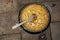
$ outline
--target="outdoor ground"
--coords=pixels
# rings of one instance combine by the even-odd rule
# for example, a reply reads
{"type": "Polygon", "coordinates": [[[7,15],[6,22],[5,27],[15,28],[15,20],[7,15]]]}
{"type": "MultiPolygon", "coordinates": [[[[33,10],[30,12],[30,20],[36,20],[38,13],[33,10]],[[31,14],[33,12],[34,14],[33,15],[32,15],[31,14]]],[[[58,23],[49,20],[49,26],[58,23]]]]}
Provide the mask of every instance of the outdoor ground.
{"type": "Polygon", "coordinates": [[[56,40],[60,40],[60,0],[0,0],[0,40],[56,40]],[[18,28],[14,30],[13,31],[11,27],[17,23],[18,23],[18,14],[19,10],[24,4],[32,2],[41,2],[45,3],[50,6],[52,10],[51,17],[51,22],[50,26],[43,34],[35,35],[29,34],[24,31],[21,29],[19,30],[18,28]],[[41,36],[43,35],[46,36],[42,39],[41,36]]]}

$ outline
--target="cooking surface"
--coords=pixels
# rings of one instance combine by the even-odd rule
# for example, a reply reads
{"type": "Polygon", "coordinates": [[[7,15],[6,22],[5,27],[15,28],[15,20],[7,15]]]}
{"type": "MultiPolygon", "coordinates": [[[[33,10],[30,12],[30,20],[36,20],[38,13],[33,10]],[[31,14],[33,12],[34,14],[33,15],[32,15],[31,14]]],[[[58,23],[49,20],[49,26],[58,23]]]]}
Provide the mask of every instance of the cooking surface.
{"type": "MultiPolygon", "coordinates": [[[[52,16],[52,21],[50,27],[42,34],[41,35],[32,35],[20,30],[20,31],[18,29],[13,30],[11,29],[12,26],[15,25],[15,23],[17,23],[18,22],[17,17],[18,17],[18,11],[22,5],[23,5],[30,2],[36,2],[36,0],[30,0],[30,1],[27,0],[18,0],[18,1],[17,0],[0,0],[0,40],[51,40],[52,37],[52,40],[60,40],[60,31],[59,31],[60,30],[59,27],[60,27],[60,0],[42,0],[42,2],[43,2],[49,5],[49,6],[51,6],[52,9],[53,11],[52,11],[51,16],[52,16]],[[41,38],[41,36],[43,37],[41,38]],[[50,29],[50,28],[52,28],[50,29]],[[50,31],[52,31],[50,32],[50,31]],[[45,37],[44,36],[45,36],[45,37]],[[43,38],[43,39],[42,39],[43,38]]],[[[41,2],[40,0],[37,1],[41,2]]]]}

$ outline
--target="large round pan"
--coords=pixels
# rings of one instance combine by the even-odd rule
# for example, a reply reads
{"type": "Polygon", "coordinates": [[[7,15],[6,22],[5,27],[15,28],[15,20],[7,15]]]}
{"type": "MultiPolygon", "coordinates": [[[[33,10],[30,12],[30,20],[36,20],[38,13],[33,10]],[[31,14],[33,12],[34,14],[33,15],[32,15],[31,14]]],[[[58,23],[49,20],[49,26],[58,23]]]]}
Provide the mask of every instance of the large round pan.
{"type": "Polygon", "coordinates": [[[35,2],[34,3],[30,3],[23,5],[19,11],[18,18],[18,22],[20,23],[21,22],[20,19],[21,11],[27,6],[33,4],[38,4],[44,6],[47,10],[49,15],[48,19],[49,17],[49,21],[47,26],[46,24],[46,28],[38,32],[33,32],[26,29],[21,25],[20,27],[25,31],[31,34],[38,34],[44,32],[46,29],[47,31],[47,27],[48,28],[51,21],[51,14],[50,16],[51,12],[51,8],[47,5],[45,3],[35,2]]]}

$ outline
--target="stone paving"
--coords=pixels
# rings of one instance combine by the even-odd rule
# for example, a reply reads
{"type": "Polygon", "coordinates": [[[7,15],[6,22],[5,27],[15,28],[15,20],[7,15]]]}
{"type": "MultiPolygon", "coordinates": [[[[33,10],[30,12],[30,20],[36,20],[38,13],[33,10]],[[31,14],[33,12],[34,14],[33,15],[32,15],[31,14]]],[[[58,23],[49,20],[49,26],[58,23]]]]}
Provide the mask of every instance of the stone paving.
{"type": "Polygon", "coordinates": [[[60,28],[59,30],[60,26],[60,0],[0,0],[0,40],[60,40],[60,28]],[[41,34],[37,35],[33,35],[29,34],[22,30],[19,30],[18,28],[14,30],[12,30],[12,26],[16,24],[17,22],[18,24],[18,15],[19,9],[25,4],[30,2],[42,2],[47,4],[48,5],[52,8],[51,19],[51,25],[50,26],[44,33],[46,36],[46,38],[42,39],[39,37],[43,34],[39,35],[41,34]]]}

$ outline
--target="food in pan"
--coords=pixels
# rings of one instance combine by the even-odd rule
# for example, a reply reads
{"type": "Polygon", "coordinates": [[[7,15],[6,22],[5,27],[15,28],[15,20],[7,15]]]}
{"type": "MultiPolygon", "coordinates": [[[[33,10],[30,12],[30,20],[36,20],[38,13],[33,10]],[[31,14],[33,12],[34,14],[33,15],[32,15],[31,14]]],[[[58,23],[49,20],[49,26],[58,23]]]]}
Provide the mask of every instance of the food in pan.
{"type": "Polygon", "coordinates": [[[34,16],[34,20],[26,22],[27,23],[23,24],[23,27],[28,30],[33,32],[37,32],[42,30],[46,28],[48,24],[49,19],[49,15],[47,10],[44,6],[37,4],[33,4],[26,6],[22,11],[20,17],[21,21],[23,21],[27,19],[32,16],[34,16]]]}

